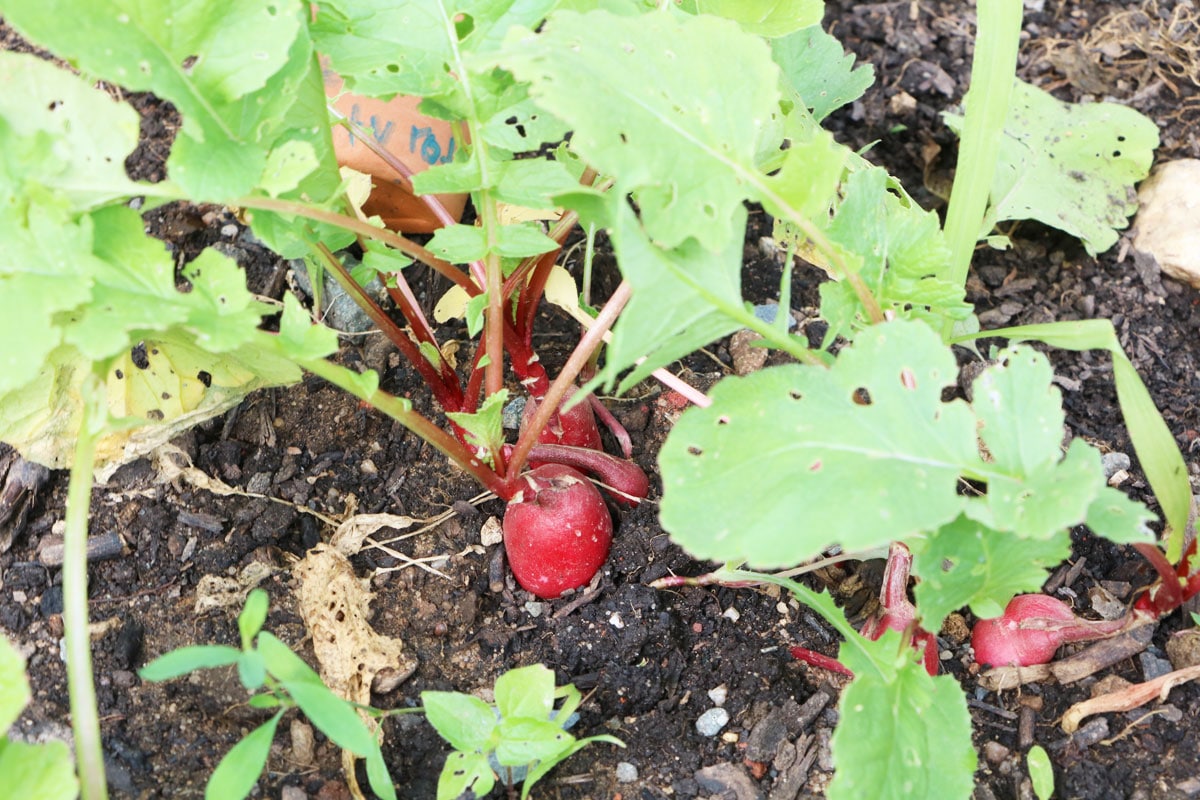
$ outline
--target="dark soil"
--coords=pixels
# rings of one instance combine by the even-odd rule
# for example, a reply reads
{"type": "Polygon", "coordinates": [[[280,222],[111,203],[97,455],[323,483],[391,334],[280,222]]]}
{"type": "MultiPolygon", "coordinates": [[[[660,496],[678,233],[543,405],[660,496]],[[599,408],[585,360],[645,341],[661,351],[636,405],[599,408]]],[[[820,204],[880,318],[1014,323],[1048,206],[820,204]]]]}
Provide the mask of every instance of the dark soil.
{"type": "MultiPolygon", "coordinates": [[[[587,694],[576,734],[614,733],[629,746],[593,745],[561,765],[533,793],[541,798],[800,797],[821,794],[831,775],[828,741],[837,718],[834,676],[791,660],[786,648],[794,643],[834,655],[837,641],[813,613],[774,592],[711,588],[655,591],[645,584],[670,573],[696,574],[707,570],[673,545],[658,525],[653,503],[621,515],[611,559],[595,585],[558,601],[536,602],[508,578],[498,592],[490,584],[498,548],[480,546],[480,528],[503,509],[498,501],[463,506],[477,487],[421,440],[312,378],[292,388],[255,394],[229,415],[197,428],[177,442],[201,470],[235,487],[285,501],[216,494],[161,480],[148,460],[127,465],[93,495],[92,534],[118,533],[126,552],[90,567],[90,591],[101,721],[111,784],[118,797],[198,797],[217,760],[265,714],[248,708],[234,673],[223,669],[164,684],[143,683],[134,671],[154,655],[194,643],[237,644],[236,607],[196,612],[197,584],[203,576],[232,577],[253,561],[274,567],[262,584],[273,600],[267,627],[313,662],[287,567],[331,530],[308,512],[386,511],[425,519],[453,508],[461,512],[427,534],[395,544],[408,557],[443,556],[433,564],[446,578],[400,563],[374,550],[355,559],[360,575],[373,575],[375,626],[401,640],[420,663],[412,678],[373,702],[382,708],[414,706],[422,689],[479,691],[512,666],[543,662],[587,694]],[[731,722],[715,737],[703,737],[694,726],[722,691],[731,722]],[[622,760],[637,767],[636,780],[618,784],[615,767],[622,760]]],[[[1062,733],[1057,718],[1109,672],[1135,683],[1162,661],[1167,634],[1188,624],[1177,615],[1162,622],[1146,655],[1073,685],[1037,684],[996,696],[980,688],[961,626],[949,626],[940,637],[944,669],[960,678],[970,699],[980,760],[976,798],[1030,798],[1023,758],[1031,742],[1045,746],[1052,758],[1060,798],[1178,798],[1200,795],[1200,737],[1189,721],[1200,715],[1200,689],[1176,687],[1165,704],[1099,717],[1073,738],[1062,733]]],[[[986,326],[1099,317],[1111,319],[1196,475],[1200,414],[1193,399],[1200,384],[1198,295],[1117,249],[1094,260],[1067,236],[1028,222],[1012,232],[1015,251],[980,251],[968,287],[986,326]]],[[[938,114],[960,99],[968,79],[974,9],[966,3],[830,3],[826,22],[843,42],[877,69],[877,82],[864,98],[831,120],[838,137],[890,169],[925,206],[934,208],[956,145],[938,114]]],[[[1129,56],[1097,69],[1054,40],[1080,42],[1130,5],[1049,0],[1026,19],[1020,74],[1067,100],[1108,95],[1137,108],[1160,124],[1160,160],[1200,156],[1200,89],[1162,62],[1129,56]]],[[[61,575],[38,562],[39,548],[62,518],[67,475],[55,472],[29,513],[24,532],[0,559],[0,626],[26,653],[36,697],[16,728],[24,738],[70,736],[61,637],[61,575]]],[[[170,206],[148,216],[152,229],[185,259],[213,245],[245,265],[254,291],[279,296],[288,268],[256,242],[226,209],[170,206]]],[[[1133,454],[1118,411],[1107,356],[1052,351],[1073,432],[1108,450],[1133,454]]],[[[1074,556],[1055,576],[1058,592],[1083,612],[1100,582],[1122,602],[1153,578],[1140,557],[1078,531],[1074,556]]],[[[303,721],[278,736],[259,796],[349,797],[337,749],[318,734],[314,757],[300,760],[303,721]]],[[[387,721],[385,755],[402,797],[432,798],[447,747],[420,716],[387,721]]],[[[627,397],[605,400],[634,436],[637,457],[648,469],[678,410],[647,383],[627,397]]],[[[128,167],[139,178],[159,179],[177,119],[169,106],[144,96],[130,98],[144,115],[144,142],[128,167]]],[[[390,347],[373,335],[348,339],[340,358],[380,369],[385,388],[424,405],[430,401],[390,347]]],[[[764,301],[774,296],[780,266],[759,244],[770,222],[757,211],[745,249],[748,296],[764,301]]],[[[852,614],[865,615],[878,584],[879,564],[865,564],[823,576],[852,614]]],[[[731,371],[728,341],[677,366],[702,387],[731,371]]],[[[539,350],[551,366],[565,358],[576,332],[552,314],[539,350]]],[[[795,312],[806,319],[815,306],[816,271],[798,268],[795,312]]],[[[1153,504],[1135,458],[1124,491],[1153,504]]],[[[438,286],[421,283],[425,302],[437,299],[438,286]]],[[[1163,0],[1150,16],[1167,15],[1175,3],[1163,0]]],[[[0,26],[4,47],[21,45],[0,26]]]]}

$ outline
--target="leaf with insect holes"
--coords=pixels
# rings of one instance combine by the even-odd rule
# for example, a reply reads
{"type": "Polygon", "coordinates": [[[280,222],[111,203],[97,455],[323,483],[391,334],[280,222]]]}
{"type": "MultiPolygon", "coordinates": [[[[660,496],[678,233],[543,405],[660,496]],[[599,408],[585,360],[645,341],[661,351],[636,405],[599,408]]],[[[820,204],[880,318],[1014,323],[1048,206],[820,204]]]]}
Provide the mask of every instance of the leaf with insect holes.
{"type": "Polygon", "coordinates": [[[922,539],[911,543],[914,556],[914,572],[920,579],[914,590],[922,624],[927,630],[937,631],[948,613],[968,605],[979,618],[989,618],[1001,615],[1006,604],[1015,594],[1038,591],[1047,579],[1049,570],[1064,560],[1070,554],[1071,542],[1067,529],[1061,529],[1045,539],[1023,540],[1008,533],[995,531],[965,517],[961,516],[922,539]]]}
{"type": "Polygon", "coordinates": [[[870,63],[854,68],[855,56],[846,52],[838,40],[821,29],[820,25],[811,25],[786,36],[771,40],[772,55],[782,71],[786,94],[809,110],[818,123],[834,111],[857,100],[874,83],[874,70],[870,63]]]}
{"type": "Polygon", "coordinates": [[[909,647],[901,645],[900,633],[888,630],[877,642],[858,637],[856,642],[843,644],[838,657],[856,676],[844,691],[839,706],[840,719],[831,741],[833,758],[839,766],[828,788],[829,800],[905,800],[916,797],[946,799],[969,798],[974,787],[973,774],[977,759],[971,740],[971,719],[961,687],[952,675],[930,676],[909,647]]]}
{"type": "Polygon", "coordinates": [[[134,3],[123,0],[13,0],[5,3],[4,19],[30,40],[49,48],[84,72],[130,90],[149,91],[174,104],[182,116],[182,127],[167,164],[170,177],[197,199],[230,200],[248,192],[262,176],[269,149],[281,131],[282,116],[295,101],[295,93],[311,70],[312,49],[304,28],[302,5],[268,0],[214,0],[204,3],[134,3]]]}
{"type": "MultiPolygon", "coordinates": [[[[1040,89],[1017,80],[1002,140],[999,160],[992,183],[990,205],[980,236],[986,235],[995,223],[1007,220],[1033,219],[1078,237],[1092,256],[1111,248],[1137,207],[1134,185],[1147,176],[1160,138],[1155,123],[1131,108],[1108,102],[1076,104],[1062,102],[1040,89]]],[[[945,114],[950,129],[961,132],[962,117],[945,114]]]]}
{"type": "Polygon", "coordinates": [[[68,72],[31,55],[5,52],[0,53],[0,82],[5,88],[0,94],[0,197],[5,199],[6,216],[14,213],[17,193],[27,186],[52,191],[73,210],[85,210],[138,193],[138,186],[125,175],[124,160],[138,144],[138,116],[131,106],[117,101],[68,72]]]}
{"type": "Polygon", "coordinates": [[[957,369],[952,351],[923,323],[896,321],[863,331],[853,346],[843,349],[832,368],[797,365],[772,367],[742,378],[726,378],[713,389],[711,407],[686,411],[670,434],[659,457],[664,489],[660,514],[663,525],[681,546],[699,558],[746,562],[763,567],[794,565],[835,543],[852,550],[876,547],[939,527],[957,517],[966,501],[957,490],[962,469],[978,464],[974,418],[965,402],[941,400],[943,388],[956,382],[957,369]]]}
{"type": "MultiPolygon", "coordinates": [[[[611,384],[619,378],[618,391],[625,391],[655,370],[739,328],[741,324],[715,309],[709,298],[716,296],[741,309],[740,273],[742,260],[742,243],[736,241],[715,252],[706,250],[693,240],[667,251],[650,241],[631,209],[623,203],[617,207],[615,225],[610,235],[624,275],[633,287],[633,295],[616,324],[598,380],[611,384]],[[621,373],[644,356],[644,361],[627,374],[621,373]]],[[[743,225],[747,213],[740,207],[733,211],[736,220],[743,225]]]]}
{"type": "MultiPolygon", "coordinates": [[[[885,311],[891,311],[896,317],[924,319],[937,327],[947,320],[963,320],[970,316],[973,308],[965,301],[963,288],[936,277],[945,272],[950,257],[937,216],[922,209],[897,187],[885,170],[871,166],[853,153],[846,160],[851,171],[843,187],[844,195],[831,221],[823,223],[823,233],[840,256],[845,270],[856,273],[885,311]]],[[[849,336],[869,318],[850,282],[841,280],[821,284],[821,315],[830,321],[826,343],[838,335],[849,336]]],[[[785,219],[776,223],[776,235],[784,243],[794,243],[805,257],[826,269],[835,278],[843,277],[834,260],[815,250],[804,235],[785,219]]]]}
{"type": "Polygon", "coordinates": [[[733,213],[750,193],[746,180],[755,176],[755,156],[765,132],[777,128],[779,72],[764,41],[743,31],[733,22],[709,16],[693,17],[662,13],[633,17],[601,13],[555,12],[539,32],[510,37],[500,63],[531,84],[530,94],[538,104],[564,121],[573,132],[572,148],[603,174],[615,177],[617,194],[633,193],[649,237],[662,247],[673,248],[694,236],[709,251],[719,251],[744,234],[733,213]]]}

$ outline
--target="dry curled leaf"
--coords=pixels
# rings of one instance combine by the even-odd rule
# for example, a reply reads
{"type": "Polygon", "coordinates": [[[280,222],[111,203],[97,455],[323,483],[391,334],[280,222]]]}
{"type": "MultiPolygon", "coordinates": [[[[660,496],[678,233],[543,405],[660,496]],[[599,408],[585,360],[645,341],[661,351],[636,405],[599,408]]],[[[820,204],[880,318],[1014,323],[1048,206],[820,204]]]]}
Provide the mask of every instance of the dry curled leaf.
{"type": "Polygon", "coordinates": [[[373,683],[379,691],[389,691],[412,674],[418,664],[414,657],[405,653],[402,641],[378,633],[371,627],[369,605],[372,597],[344,555],[327,545],[316,545],[293,569],[299,581],[297,592],[301,615],[310,634],[322,679],[330,689],[345,699],[365,705],[369,704],[373,683]]]}

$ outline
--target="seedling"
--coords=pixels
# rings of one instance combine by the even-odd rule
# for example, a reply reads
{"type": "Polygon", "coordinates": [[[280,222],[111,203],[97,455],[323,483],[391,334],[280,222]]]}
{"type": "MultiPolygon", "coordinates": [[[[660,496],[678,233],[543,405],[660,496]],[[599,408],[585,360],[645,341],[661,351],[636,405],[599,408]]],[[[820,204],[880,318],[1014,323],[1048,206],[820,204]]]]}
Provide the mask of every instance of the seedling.
{"type": "Polygon", "coordinates": [[[341,748],[365,759],[372,790],[384,800],[394,800],[396,794],[385,765],[376,734],[363,722],[357,706],[337,696],[326,687],[318,674],[276,637],[262,629],[267,615],[269,600],[265,591],[257,589],[250,593],[238,620],[242,649],[225,646],[203,645],[184,647],[158,657],[139,670],[139,675],[146,681],[166,681],[203,669],[236,666],[239,680],[251,695],[248,704],[256,708],[276,710],[270,719],[249,733],[221,759],[206,785],[205,796],[208,800],[240,799],[248,796],[265,768],[278,723],[289,709],[300,708],[313,724],[341,748]]]}
{"type": "Polygon", "coordinates": [[[451,692],[422,691],[421,697],[428,720],[455,749],[448,757],[439,779],[437,800],[454,800],[469,791],[476,797],[484,797],[495,786],[497,772],[510,790],[517,781],[522,783],[520,797],[525,800],[534,785],[557,764],[593,742],[605,742],[624,747],[624,743],[609,734],[577,739],[565,730],[572,725],[582,697],[573,684],[555,688],[554,673],[540,664],[511,670],[497,678],[494,689],[495,705],[490,705],[474,696],[451,692]]]}

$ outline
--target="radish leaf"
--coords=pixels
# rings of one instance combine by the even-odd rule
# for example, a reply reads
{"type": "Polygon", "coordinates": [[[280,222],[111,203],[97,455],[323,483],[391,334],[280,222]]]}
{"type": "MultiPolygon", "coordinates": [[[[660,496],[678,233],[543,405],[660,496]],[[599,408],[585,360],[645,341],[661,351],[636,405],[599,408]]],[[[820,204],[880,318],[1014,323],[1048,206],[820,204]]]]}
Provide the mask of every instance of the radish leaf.
{"type": "Polygon", "coordinates": [[[841,718],[832,738],[833,757],[839,766],[828,788],[829,800],[905,800],[912,797],[965,798],[972,793],[976,754],[971,742],[971,722],[962,689],[952,675],[930,677],[907,646],[901,646],[899,633],[890,630],[875,642],[858,637],[854,646],[843,645],[838,656],[856,675],[844,692],[839,706],[841,718]]]}
{"type": "Polygon", "coordinates": [[[962,401],[942,402],[942,389],[954,381],[957,371],[954,356],[925,325],[899,321],[869,329],[828,368],[796,365],[770,368],[743,378],[726,378],[713,389],[711,407],[686,411],[672,431],[659,457],[664,489],[660,519],[679,543],[699,558],[746,561],[761,566],[794,565],[836,542],[849,550],[879,546],[939,527],[957,517],[966,500],[956,491],[962,467],[977,464],[973,415],[962,401]]]}
{"type": "Polygon", "coordinates": [[[923,627],[935,632],[950,612],[967,605],[981,618],[1000,616],[1007,601],[1015,594],[1040,590],[1050,570],[1070,554],[1071,540],[1065,527],[1042,539],[1024,540],[991,529],[963,516],[912,544],[914,555],[914,571],[920,579],[914,591],[923,627]]]}
{"type": "Polygon", "coordinates": [[[743,237],[744,225],[737,225],[735,211],[749,194],[745,180],[755,176],[755,155],[761,140],[777,127],[779,72],[764,41],[743,32],[732,22],[709,16],[681,17],[663,12],[625,18],[602,12],[582,14],[561,11],[552,15],[541,32],[512,38],[500,62],[530,84],[530,96],[573,129],[572,148],[600,171],[617,179],[616,194],[634,193],[649,239],[669,249],[694,236],[707,250],[718,251],[743,237]]]}
{"type": "MultiPolygon", "coordinates": [[[[1091,256],[1110,248],[1118,239],[1117,230],[1124,229],[1138,206],[1132,192],[1134,185],[1147,176],[1159,138],[1156,125],[1133,109],[1112,103],[1071,104],[1057,100],[1047,92],[1017,80],[1001,145],[1000,158],[992,183],[990,204],[981,235],[986,235],[997,221],[1032,218],[1079,238],[1091,256]]],[[[946,123],[955,131],[961,130],[961,117],[946,114],[946,123]]]]}
{"type": "Polygon", "coordinates": [[[771,41],[773,57],[782,69],[786,93],[796,102],[807,108],[818,123],[834,111],[857,100],[874,82],[874,67],[868,63],[854,68],[855,56],[846,52],[838,40],[821,29],[820,25],[812,25],[771,41]]]}

